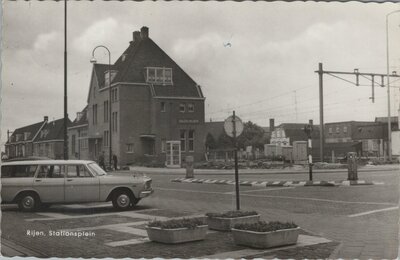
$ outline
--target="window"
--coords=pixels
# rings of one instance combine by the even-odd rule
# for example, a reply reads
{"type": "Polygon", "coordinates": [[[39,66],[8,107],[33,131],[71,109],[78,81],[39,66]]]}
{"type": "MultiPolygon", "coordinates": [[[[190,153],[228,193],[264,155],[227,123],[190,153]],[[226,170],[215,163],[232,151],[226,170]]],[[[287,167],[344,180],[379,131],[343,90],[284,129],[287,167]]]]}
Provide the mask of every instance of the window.
{"type": "Polygon", "coordinates": [[[344,126],[343,128],[343,132],[346,133],[347,133],[347,126],[344,126]]]}
{"type": "Polygon", "coordinates": [[[188,112],[194,112],[194,104],[193,103],[189,103],[187,106],[188,108],[188,112]]]}
{"type": "Polygon", "coordinates": [[[112,102],[116,102],[118,99],[118,88],[114,88],[113,90],[112,88],[111,94],[111,98],[112,102]]]}
{"type": "Polygon", "coordinates": [[[330,126],[328,130],[329,134],[332,134],[332,128],[330,126]]]}
{"type": "Polygon", "coordinates": [[[97,104],[94,104],[92,107],[93,118],[92,121],[94,125],[97,124],[97,104]]]}
{"type": "Polygon", "coordinates": [[[105,132],[104,130],[103,141],[103,145],[104,147],[108,147],[109,145],[109,132],[107,129],[105,132]]]}
{"type": "Polygon", "coordinates": [[[166,112],[166,106],[165,102],[162,102],[160,103],[161,107],[161,112],[166,112]]]}
{"type": "Polygon", "coordinates": [[[336,133],[340,133],[340,127],[336,127],[336,133]]]}
{"type": "Polygon", "coordinates": [[[179,111],[183,113],[184,111],[185,113],[185,104],[184,103],[180,103],[179,107],[179,111]]]}
{"type": "Polygon", "coordinates": [[[127,143],[127,153],[134,153],[134,144],[133,143],[129,143],[128,145],[127,143]]]}
{"type": "Polygon", "coordinates": [[[33,177],[35,173],[38,166],[36,165],[9,165],[7,166],[2,166],[1,169],[1,178],[20,178],[33,177]]]}
{"type": "Polygon", "coordinates": [[[71,142],[71,154],[75,154],[76,150],[76,136],[74,135],[72,135],[71,142]]]}
{"type": "Polygon", "coordinates": [[[180,130],[180,135],[181,147],[181,151],[186,151],[186,131],[184,130],[180,130]]]}
{"type": "Polygon", "coordinates": [[[161,139],[161,152],[164,152],[162,153],[166,152],[166,139],[161,139]]]}
{"type": "Polygon", "coordinates": [[[84,165],[69,165],[66,167],[66,171],[67,177],[73,178],[76,177],[92,177],[91,175],[84,165]]]}
{"type": "Polygon", "coordinates": [[[158,84],[167,85],[171,85],[172,83],[172,70],[171,68],[153,67],[149,67],[147,68],[146,69],[146,78],[148,83],[158,84]]]}
{"type": "Polygon", "coordinates": [[[109,115],[109,103],[108,101],[104,101],[104,122],[108,122],[109,118],[108,119],[109,115]]]}
{"type": "Polygon", "coordinates": [[[191,152],[195,151],[194,150],[194,130],[189,130],[188,133],[188,150],[191,152]]]}
{"type": "Polygon", "coordinates": [[[118,112],[113,112],[112,115],[112,126],[113,132],[117,132],[118,128],[118,112]]]}
{"type": "Polygon", "coordinates": [[[57,165],[41,165],[38,173],[37,178],[63,178],[64,176],[64,174],[61,166],[57,165]]]}
{"type": "Polygon", "coordinates": [[[87,130],[81,130],[78,135],[79,137],[79,147],[82,149],[87,149],[88,147],[87,130]]]}

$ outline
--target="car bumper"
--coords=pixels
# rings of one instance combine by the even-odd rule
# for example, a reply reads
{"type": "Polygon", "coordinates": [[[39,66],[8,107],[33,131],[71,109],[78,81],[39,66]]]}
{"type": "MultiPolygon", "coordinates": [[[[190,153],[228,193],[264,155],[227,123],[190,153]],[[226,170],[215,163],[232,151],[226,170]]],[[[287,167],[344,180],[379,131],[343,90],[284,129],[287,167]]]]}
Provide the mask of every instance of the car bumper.
{"type": "Polygon", "coordinates": [[[139,193],[139,197],[142,198],[150,196],[154,191],[155,190],[144,190],[146,191],[142,191],[139,193]]]}

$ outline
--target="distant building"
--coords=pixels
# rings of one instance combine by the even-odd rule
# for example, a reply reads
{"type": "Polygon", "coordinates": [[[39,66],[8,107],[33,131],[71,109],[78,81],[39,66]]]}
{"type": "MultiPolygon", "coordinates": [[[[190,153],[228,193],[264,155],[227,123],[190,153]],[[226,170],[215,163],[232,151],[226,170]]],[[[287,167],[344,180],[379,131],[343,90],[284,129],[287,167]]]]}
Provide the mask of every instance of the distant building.
{"type": "MultiPolygon", "coordinates": [[[[180,166],[187,155],[194,156],[195,161],[203,160],[205,151],[204,120],[204,97],[200,86],[159,47],[149,36],[149,31],[147,27],[142,27],[140,31],[133,32],[133,38],[126,50],[110,68],[107,64],[94,64],[87,101],[87,130],[88,152],[85,156],[95,160],[103,150],[106,154],[106,163],[109,163],[110,134],[112,138],[112,152],[116,154],[120,165],[132,164],[136,162],[151,161],[164,163],[168,166],[180,166]],[[109,85],[111,81],[111,100],[109,100],[110,90],[109,85]],[[110,69],[111,79],[108,73],[110,69]],[[111,105],[111,117],[109,112],[111,105]],[[109,125],[111,119],[111,130],[109,125]]],[[[84,157],[82,152],[80,158],[84,157]]]]}
{"type": "Polygon", "coordinates": [[[82,111],[77,113],[76,119],[72,122],[68,128],[69,152],[69,159],[96,159],[89,154],[88,135],[88,126],[87,109],[87,105],[82,111]]]}
{"type": "Polygon", "coordinates": [[[64,123],[64,119],[56,120],[49,122],[47,116],[45,116],[43,121],[14,130],[8,141],[5,145],[6,154],[9,159],[16,158],[21,158],[33,156],[38,157],[46,157],[54,159],[59,159],[63,158],[63,145],[64,139],[63,135],[64,123]]]}
{"type": "MultiPolygon", "coordinates": [[[[398,116],[392,116],[391,119],[391,129],[392,131],[396,131],[399,130],[399,123],[398,116]]],[[[383,123],[387,125],[388,123],[388,117],[375,117],[375,122],[378,123],[383,123]]]]}
{"type": "MultiPolygon", "coordinates": [[[[270,143],[279,146],[292,146],[294,141],[307,141],[308,137],[303,128],[309,123],[284,123],[272,128],[271,135],[270,143]]],[[[311,135],[313,142],[319,138],[319,126],[314,125],[312,135],[311,135]]]]}

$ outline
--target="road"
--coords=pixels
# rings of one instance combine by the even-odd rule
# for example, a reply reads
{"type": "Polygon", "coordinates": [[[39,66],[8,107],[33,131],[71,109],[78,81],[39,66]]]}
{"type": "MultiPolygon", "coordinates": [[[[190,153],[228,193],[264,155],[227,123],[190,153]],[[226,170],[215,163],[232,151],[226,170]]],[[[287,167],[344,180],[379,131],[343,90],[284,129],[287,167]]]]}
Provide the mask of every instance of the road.
{"type": "MultiPolygon", "coordinates": [[[[22,213],[13,205],[2,206],[2,239],[8,243],[12,243],[30,250],[24,255],[36,254],[40,256],[76,257],[80,256],[91,257],[131,257],[135,258],[160,256],[189,258],[207,255],[204,248],[188,246],[180,251],[176,248],[167,253],[164,247],[152,247],[150,253],[143,229],[146,221],[151,219],[195,215],[202,215],[207,212],[218,212],[235,209],[236,202],[234,190],[234,185],[183,183],[170,182],[175,178],[185,176],[182,172],[176,173],[148,170],[146,174],[153,178],[154,195],[141,201],[137,208],[128,212],[115,212],[110,204],[100,203],[84,205],[56,205],[45,211],[33,213],[22,213]],[[88,236],[83,238],[38,236],[27,235],[28,230],[46,232],[59,229],[75,231],[95,232],[95,237],[88,236]]],[[[241,209],[246,210],[257,210],[264,220],[294,221],[306,231],[340,243],[331,256],[337,258],[385,258],[392,259],[397,257],[399,240],[399,171],[395,168],[383,171],[367,171],[359,172],[359,179],[384,183],[380,185],[357,186],[313,187],[240,187],[241,209]]],[[[246,172],[240,174],[241,180],[273,181],[284,180],[308,180],[308,173],[270,173],[266,174],[246,172]]],[[[348,177],[346,172],[325,171],[314,174],[314,180],[344,180],[348,177]]],[[[205,173],[196,173],[196,178],[221,179],[233,179],[233,175],[227,171],[213,174],[209,171],[205,173]]],[[[227,246],[222,236],[218,245],[208,245],[207,250],[212,253],[210,247],[217,246],[222,250],[226,246],[226,251],[238,249],[227,246]]],[[[131,174],[131,172],[121,172],[116,174],[131,174]]],[[[21,256],[26,251],[20,250],[21,256]]]]}

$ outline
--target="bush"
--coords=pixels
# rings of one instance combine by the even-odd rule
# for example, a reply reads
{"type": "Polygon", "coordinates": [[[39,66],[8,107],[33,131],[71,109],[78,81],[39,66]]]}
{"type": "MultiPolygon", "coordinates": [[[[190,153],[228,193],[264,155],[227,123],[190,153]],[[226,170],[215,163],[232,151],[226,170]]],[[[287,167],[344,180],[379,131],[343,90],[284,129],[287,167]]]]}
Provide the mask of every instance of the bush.
{"type": "Polygon", "coordinates": [[[227,211],[229,212],[219,213],[206,213],[206,216],[212,218],[219,218],[217,217],[224,218],[232,218],[248,216],[258,215],[259,214],[255,211],[227,211]]]}
{"type": "Polygon", "coordinates": [[[158,220],[153,221],[148,224],[149,227],[157,227],[163,229],[168,229],[185,228],[194,229],[199,226],[203,225],[207,225],[204,218],[184,218],[182,219],[175,219],[164,221],[156,221],[158,220]]]}
{"type": "Polygon", "coordinates": [[[236,229],[242,230],[246,230],[258,232],[268,232],[286,229],[296,228],[298,227],[295,223],[291,222],[281,223],[283,222],[276,221],[268,222],[262,221],[258,221],[260,222],[250,224],[246,223],[242,224],[237,224],[233,227],[236,229]]]}

